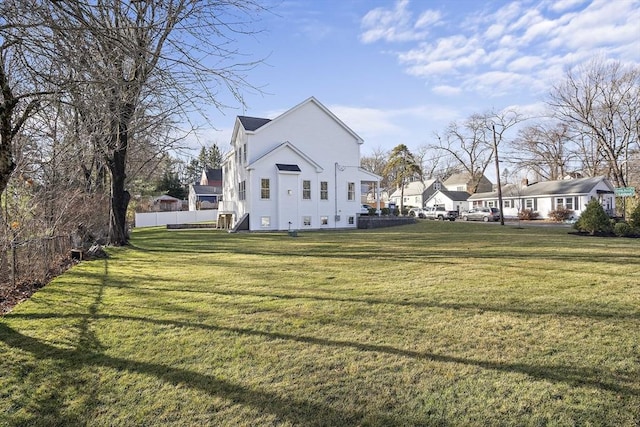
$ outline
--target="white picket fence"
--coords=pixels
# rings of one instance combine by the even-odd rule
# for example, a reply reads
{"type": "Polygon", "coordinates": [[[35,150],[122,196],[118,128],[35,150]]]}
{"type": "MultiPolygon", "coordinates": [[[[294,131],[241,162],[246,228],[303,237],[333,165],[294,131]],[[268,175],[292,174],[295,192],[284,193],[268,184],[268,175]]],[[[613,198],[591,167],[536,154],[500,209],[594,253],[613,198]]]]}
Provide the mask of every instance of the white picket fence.
{"type": "Polygon", "coordinates": [[[218,210],[199,210],[195,211],[180,211],[168,212],[146,213],[135,213],[135,227],[144,227],[163,226],[169,224],[183,224],[210,221],[216,221],[218,210]]]}

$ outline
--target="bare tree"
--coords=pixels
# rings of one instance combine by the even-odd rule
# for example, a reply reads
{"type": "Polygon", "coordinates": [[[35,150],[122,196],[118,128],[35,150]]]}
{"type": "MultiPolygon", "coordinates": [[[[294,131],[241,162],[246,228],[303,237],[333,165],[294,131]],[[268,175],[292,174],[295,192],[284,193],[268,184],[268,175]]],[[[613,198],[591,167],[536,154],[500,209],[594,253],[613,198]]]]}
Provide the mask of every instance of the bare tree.
{"type": "Polygon", "coordinates": [[[4,191],[11,175],[16,166],[14,157],[15,149],[15,139],[27,120],[36,112],[40,104],[39,97],[47,92],[38,87],[34,79],[30,62],[33,59],[24,48],[24,35],[34,25],[29,22],[21,22],[20,10],[13,1],[0,2],[0,194],[4,191]]]}
{"type": "Polygon", "coordinates": [[[389,156],[389,152],[381,147],[377,147],[372,151],[371,155],[361,157],[360,162],[360,166],[366,170],[382,177],[381,183],[380,184],[382,188],[389,190],[390,184],[388,177],[384,176],[384,171],[388,161],[389,156]]]}
{"type": "Polygon", "coordinates": [[[69,102],[77,108],[82,133],[88,137],[87,143],[95,147],[109,173],[111,204],[109,243],[121,246],[127,242],[126,214],[130,196],[127,187],[127,163],[134,139],[143,134],[149,118],[168,111],[185,116],[207,104],[220,108],[224,106],[217,95],[222,88],[242,103],[241,88],[248,88],[244,73],[255,66],[257,62],[235,62],[239,55],[234,46],[234,36],[253,34],[252,26],[254,15],[262,8],[253,0],[214,0],[206,1],[184,0],[136,1],[107,0],[99,2],[76,0],[33,0],[35,6],[24,14],[38,13],[41,19],[47,19],[51,43],[40,54],[54,55],[61,61],[60,73],[68,77],[69,102]]]}
{"type": "Polygon", "coordinates": [[[565,124],[557,123],[553,124],[539,124],[526,127],[520,130],[517,137],[511,144],[513,151],[509,161],[519,168],[532,172],[538,177],[544,180],[558,180],[572,171],[570,163],[578,157],[574,150],[574,145],[571,134],[565,124]]]}
{"type": "Polygon", "coordinates": [[[506,132],[518,123],[522,121],[522,117],[515,110],[506,110],[501,112],[490,112],[482,114],[474,114],[462,122],[451,122],[442,136],[436,134],[439,143],[431,147],[437,150],[443,152],[455,159],[459,166],[468,173],[472,180],[471,191],[475,192],[481,179],[494,156],[493,129],[495,127],[496,146],[500,146],[505,137],[506,132]]]}
{"type": "Polygon", "coordinates": [[[628,184],[629,156],[633,142],[638,143],[640,127],[640,67],[636,65],[632,66],[624,66],[618,61],[608,61],[597,57],[586,65],[567,71],[564,81],[553,87],[548,102],[556,117],[583,140],[593,144],[593,159],[589,162],[595,167],[598,163],[597,158],[603,159],[607,166],[607,173],[617,187],[624,187],[628,184]]]}

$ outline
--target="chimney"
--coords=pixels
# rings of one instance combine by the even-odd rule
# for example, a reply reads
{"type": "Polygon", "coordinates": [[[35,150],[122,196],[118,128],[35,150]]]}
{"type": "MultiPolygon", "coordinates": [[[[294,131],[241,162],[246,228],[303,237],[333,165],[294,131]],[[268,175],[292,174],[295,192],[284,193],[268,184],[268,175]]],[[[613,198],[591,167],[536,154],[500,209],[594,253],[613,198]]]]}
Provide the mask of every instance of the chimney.
{"type": "Polygon", "coordinates": [[[525,177],[522,181],[522,187],[528,187],[529,183],[528,179],[526,178],[525,177]]]}

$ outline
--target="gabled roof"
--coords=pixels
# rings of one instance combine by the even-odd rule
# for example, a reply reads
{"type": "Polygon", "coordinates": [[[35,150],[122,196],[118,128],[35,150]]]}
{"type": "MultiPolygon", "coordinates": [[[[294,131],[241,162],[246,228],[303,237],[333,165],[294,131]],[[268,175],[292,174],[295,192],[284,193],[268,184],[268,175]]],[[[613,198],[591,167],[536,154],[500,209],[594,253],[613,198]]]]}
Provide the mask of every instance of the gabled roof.
{"type": "Polygon", "coordinates": [[[613,187],[604,176],[597,177],[553,181],[541,182],[533,184],[523,189],[523,193],[526,195],[546,195],[569,194],[586,194],[591,192],[595,186],[604,181],[609,188],[614,191],[613,187]]]}
{"type": "MultiPolygon", "coordinates": [[[[524,197],[541,196],[564,195],[574,195],[589,194],[597,184],[603,183],[613,192],[614,188],[608,180],[602,176],[594,177],[574,179],[540,182],[521,188],[519,192],[517,189],[510,189],[506,193],[503,189],[503,197],[524,197]]],[[[475,194],[470,198],[475,199],[493,198],[497,197],[497,192],[492,192],[488,193],[479,193],[475,194]]]]}
{"type": "Polygon", "coordinates": [[[275,152],[281,150],[285,148],[289,148],[301,158],[311,164],[315,168],[317,172],[322,172],[324,169],[316,162],[310,157],[296,147],[288,141],[280,144],[267,152],[255,160],[246,167],[247,171],[248,170],[254,169],[256,164],[262,161],[266,157],[275,152]]]}
{"type": "Polygon", "coordinates": [[[204,172],[206,177],[208,181],[222,181],[223,179],[222,173],[222,169],[218,168],[216,169],[210,168],[206,168],[204,172]]]}
{"type": "MultiPolygon", "coordinates": [[[[238,116],[238,120],[243,127],[248,132],[257,132],[266,127],[290,115],[297,110],[308,104],[312,103],[329,116],[356,139],[359,145],[365,141],[314,97],[310,97],[301,103],[286,111],[272,120],[264,118],[260,118],[243,116],[238,116]]],[[[235,139],[236,134],[236,130],[234,129],[232,140],[235,139]]]]}
{"type": "Polygon", "coordinates": [[[271,119],[253,117],[245,116],[238,116],[238,120],[239,120],[246,131],[255,131],[264,125],[271,121],[271,119]]]}
{"type": "Polygon", "coordinates": [[[469,192],[463,191],[456,191],[440,190],[440,193],[444,195],[453,201],[467,201],[470,196],[469,192]]]}
{"type": "Polygon", "coordinates": [[[441,194],[446,197],[455,202],[467,201],[470,196],[469,192],[463,191],[458,191],[438,190],[431,195],[425,202],[426,203],[437,195],[441,194]]]}
{"type": "Polygon", "coordinates": [[[181,202],[181,200],[172,196],[168,195],[162,195],[157,197],[156,197],[152,200],[155,202],[173,202],[178,203],[176,202],[181,202]]]}
{"type": "Polygon", "coordinates": [[[196,195],[215,195],[220,194],[221,190],[221,188],[220,187],[208,186],[193,184],[192,186],[193,190],[196,195]]]}
{"type": "MultiPolygon", "coordinates": [[[[414,181],[407,184],[404,188],[404,196],[421,195],[432,185],[438,180],[436,179],[430,179],[423,181],[414,181]]],[[[400,197],[401,193],[401,189],[396,189],[390,197],[400,197]]]]}

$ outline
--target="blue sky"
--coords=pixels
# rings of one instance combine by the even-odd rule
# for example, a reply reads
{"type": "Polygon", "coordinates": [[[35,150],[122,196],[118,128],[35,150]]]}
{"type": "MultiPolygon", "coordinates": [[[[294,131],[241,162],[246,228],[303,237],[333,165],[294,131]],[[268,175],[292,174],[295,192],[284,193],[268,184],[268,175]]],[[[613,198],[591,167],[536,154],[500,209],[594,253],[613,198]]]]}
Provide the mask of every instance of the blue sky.
{"type": "Polygon", "coordinates": [[[474,113],[517,107],[522,113],[535,114],[542,111],[545,97],[553,84],[561,79],[567,69],[586,62],[598,55],[640,65],[640,0],[365,0],[274,0],[271,13],[261,14],[255,29],[265,30],[252,38],[238,39],[238,49],[256,59],[265,57],[265,62],[247,74],[248,81],[265,93],[246,92],[244,98],[248,108],[244,110],[230,99],[225,101],[238,108],[208,112],[215,129],[201,129],[197,141],[190,139],[191,146],[216,143],[226,151],[236,114],[272,118],[313,95],[364,139],[361,154],[366,155],[375,149],[389,150],[402,142],[412,150],[435,142],[434,132],[442,132],[451,121],[465,118],[474,113]]]}

